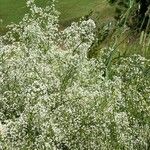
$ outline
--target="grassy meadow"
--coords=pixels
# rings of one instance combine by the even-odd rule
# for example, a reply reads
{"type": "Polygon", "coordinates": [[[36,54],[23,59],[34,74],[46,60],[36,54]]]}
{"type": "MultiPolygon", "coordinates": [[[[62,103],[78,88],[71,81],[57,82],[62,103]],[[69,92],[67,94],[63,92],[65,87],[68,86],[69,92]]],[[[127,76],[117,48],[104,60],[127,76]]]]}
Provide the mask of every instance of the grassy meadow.
{"type": "MultiPolygon", "coordinates": [[[[100,17],[102,21],[110,19],[113,15],[112,16],[113,9],[108,6],[108,4],[106,4],[105,0],[100,0],[102,1],[96,0],[59,0],[56,4],[56,6],[57,10],[61,13],[60,16],[60,21],[62,26],[66,26],[70,24],[72,21],[77,20],[83,16],[87,15],[91,10],[95,12],[96,15],[97,13],[100,17]]],[[[1,30],[6,28],[4,27],[12,22],[17,23],[21,20],[24,15],[24,14],[28,12],[28,10],[25,3],[26,3],[26,0],[0,0],[0,19],[4,21],[0,25],[1,30]]],[[[35,0],[36,4],[41,7],[46,6],[48,2],[48,0],[35,0]]]]}

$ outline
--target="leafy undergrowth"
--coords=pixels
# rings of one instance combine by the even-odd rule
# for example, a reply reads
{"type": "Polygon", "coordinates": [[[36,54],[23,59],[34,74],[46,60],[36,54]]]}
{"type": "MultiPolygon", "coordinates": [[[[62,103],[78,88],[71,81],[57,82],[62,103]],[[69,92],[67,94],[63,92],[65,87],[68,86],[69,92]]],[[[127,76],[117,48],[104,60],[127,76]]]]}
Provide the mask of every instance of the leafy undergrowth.
{"type": "Polygon", "coordinates": [[[98,58],[93,58],[89,59],[88,54],[92,44],[95,39],[93,32],[95,28],[95,24],[91,19],[74,23],[69,27],[61,31],[59,30],[58,19],[58,13],[55,9],[54,4],[44,9],[37,8],[31,0],[26,3],[32,12],[28,15],[26,15],[19,25],[11,25],[12,30],[4,36],[0,37],[0,127],[0,149],[9,150],[81,150],[89,150],[93,149],[100,150],[148,150],[150,147],[150,114],[150,60],[138,55],[134,55],[126,57],[117,57],[117,60],[113,57],[116,50],[113,46],[100,48],[100,53],[98,58]]]}

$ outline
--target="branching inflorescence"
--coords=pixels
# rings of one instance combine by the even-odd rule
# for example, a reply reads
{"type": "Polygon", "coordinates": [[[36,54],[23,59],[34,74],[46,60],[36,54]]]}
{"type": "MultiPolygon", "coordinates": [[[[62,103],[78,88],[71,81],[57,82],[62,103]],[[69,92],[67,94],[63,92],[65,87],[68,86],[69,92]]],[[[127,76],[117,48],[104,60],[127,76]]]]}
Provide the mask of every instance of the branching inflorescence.
{"type": "Polygon", "coordinates": [[[59,29],[59,14],[55,9],[54,3],[44,9],[37,7],[32,0],[26,2],[32,13],[26,15],[18,25],[11,25],[10,28],[12,28],[6,35],[0,38],[0,149],[9,150],[63,150],[128,150],[134,150],[149,149],[150,145],[150,115],[150,78],[150,60],[137,55],[125,58],[120,58],[117,62],[113,63],[107,67],[106,63],[110,57],[111,49],[102,48],[100,57],[96,59],[87,57],[88,51],[95,37],[93,33],[95,26],[93,20],[81,21],[74,23],[63,31],[59,29]],[[106,74],[104,77],[104,71],[106,74]]]}

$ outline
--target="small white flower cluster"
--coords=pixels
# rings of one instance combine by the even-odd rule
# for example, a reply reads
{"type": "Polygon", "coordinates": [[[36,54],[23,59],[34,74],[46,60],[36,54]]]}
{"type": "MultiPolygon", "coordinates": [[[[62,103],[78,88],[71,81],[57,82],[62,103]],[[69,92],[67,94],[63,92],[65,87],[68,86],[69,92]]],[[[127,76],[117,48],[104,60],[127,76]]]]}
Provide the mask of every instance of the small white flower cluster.
{"type": "Polygon", "coordinates": [[[26,5],[31,9],[31,14],[26,15],[19,25],[13,25],[12,30],[2,37],[0,37],[0,149],[13,150],[22,150],[26,149],[41,150],[85,150],[89,150],[93,149],[100,150],[134,150],[149,149],[150,133],[149,135],[150,127],[150,77],[150,60],[144,58],[140,56],[135,55],[131,57],[124,58],[120,58],[118,62],[110,64],[109,58],[112,53],[113,49],[111,48],[106,51],[103,48],[99,59],[90,59],[86,56],[94,38],[93,30],[95,29],[95,25],[92,20],[82,21],[78,23],[74,23],[69,27],[62,31],[59,30],[58,19],[58,14],[53,5],[44,9],[39,8],[35,5],[33,0],[29,0],[26,5]],[[106,71],[109,72],[106,76],[106,71]]]}

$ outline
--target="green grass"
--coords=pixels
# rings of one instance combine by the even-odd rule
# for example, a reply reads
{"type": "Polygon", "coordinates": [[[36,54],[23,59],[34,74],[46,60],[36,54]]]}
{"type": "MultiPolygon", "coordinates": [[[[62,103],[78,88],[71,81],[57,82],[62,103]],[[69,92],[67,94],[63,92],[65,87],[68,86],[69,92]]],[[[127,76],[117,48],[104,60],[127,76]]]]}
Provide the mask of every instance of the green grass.
{"type": "MultiPolygon", "coordinates": [[[[3,26],[5,26],[11,23],[12,22],[17,23],[21,20],[25,13],[27,13],[28,10],[26,6],[26,0],[0,0],[0,19],[4,20],[3,21],[3,26]]],[[[36,3],[41,6],[44,6],[44,3],[45,5],[47,0],[36,0],[36,3]]]]}
{"type": "MultiPolygon", "coordinates": [[[[105,0],[100,0],[102,1],[96,0],[70,0],[72,1],[68,0],[63,0],[59,2],[58,3],[57,7],[58,9],[61,13],[60,18],[62,22],[68,22],[69,20],[73,20],[81,17],[89,13],[91,10],[98,13],[102,16],[102,12],[103,14],[105,13],[101,10],[104,10],[106,8],[106,4],[105,0]]],[[[104,15],[106,18],[109,11],[106,12],[108,13],[104,15]]]]}
{"type": "MultiPolygon", "coordinates": [[[[57,4],[57,9],[61,12],[60,19],[61,23],[66,26],[67,25],[74,20],[78,19],[87,14],[92,10],[99,14],[100,15],[102,19],[107,19],[112,14],[111,9],[107,10],[108,6],[105,1],[107,0],[59,0],[57,4]]],[[[17,23],[19,22],[24,15],[24,14],[28,12],[28,10],[25,4],[26,0],[0,0],[0,19],[4,20],[2,24],[0,24],[0,28],[4,28],[4,27],[12,22],[17,23]]],[[[43,6],[47,4],[48,0],[35,0],[35,1],[39,6],[43,6]]]]}

